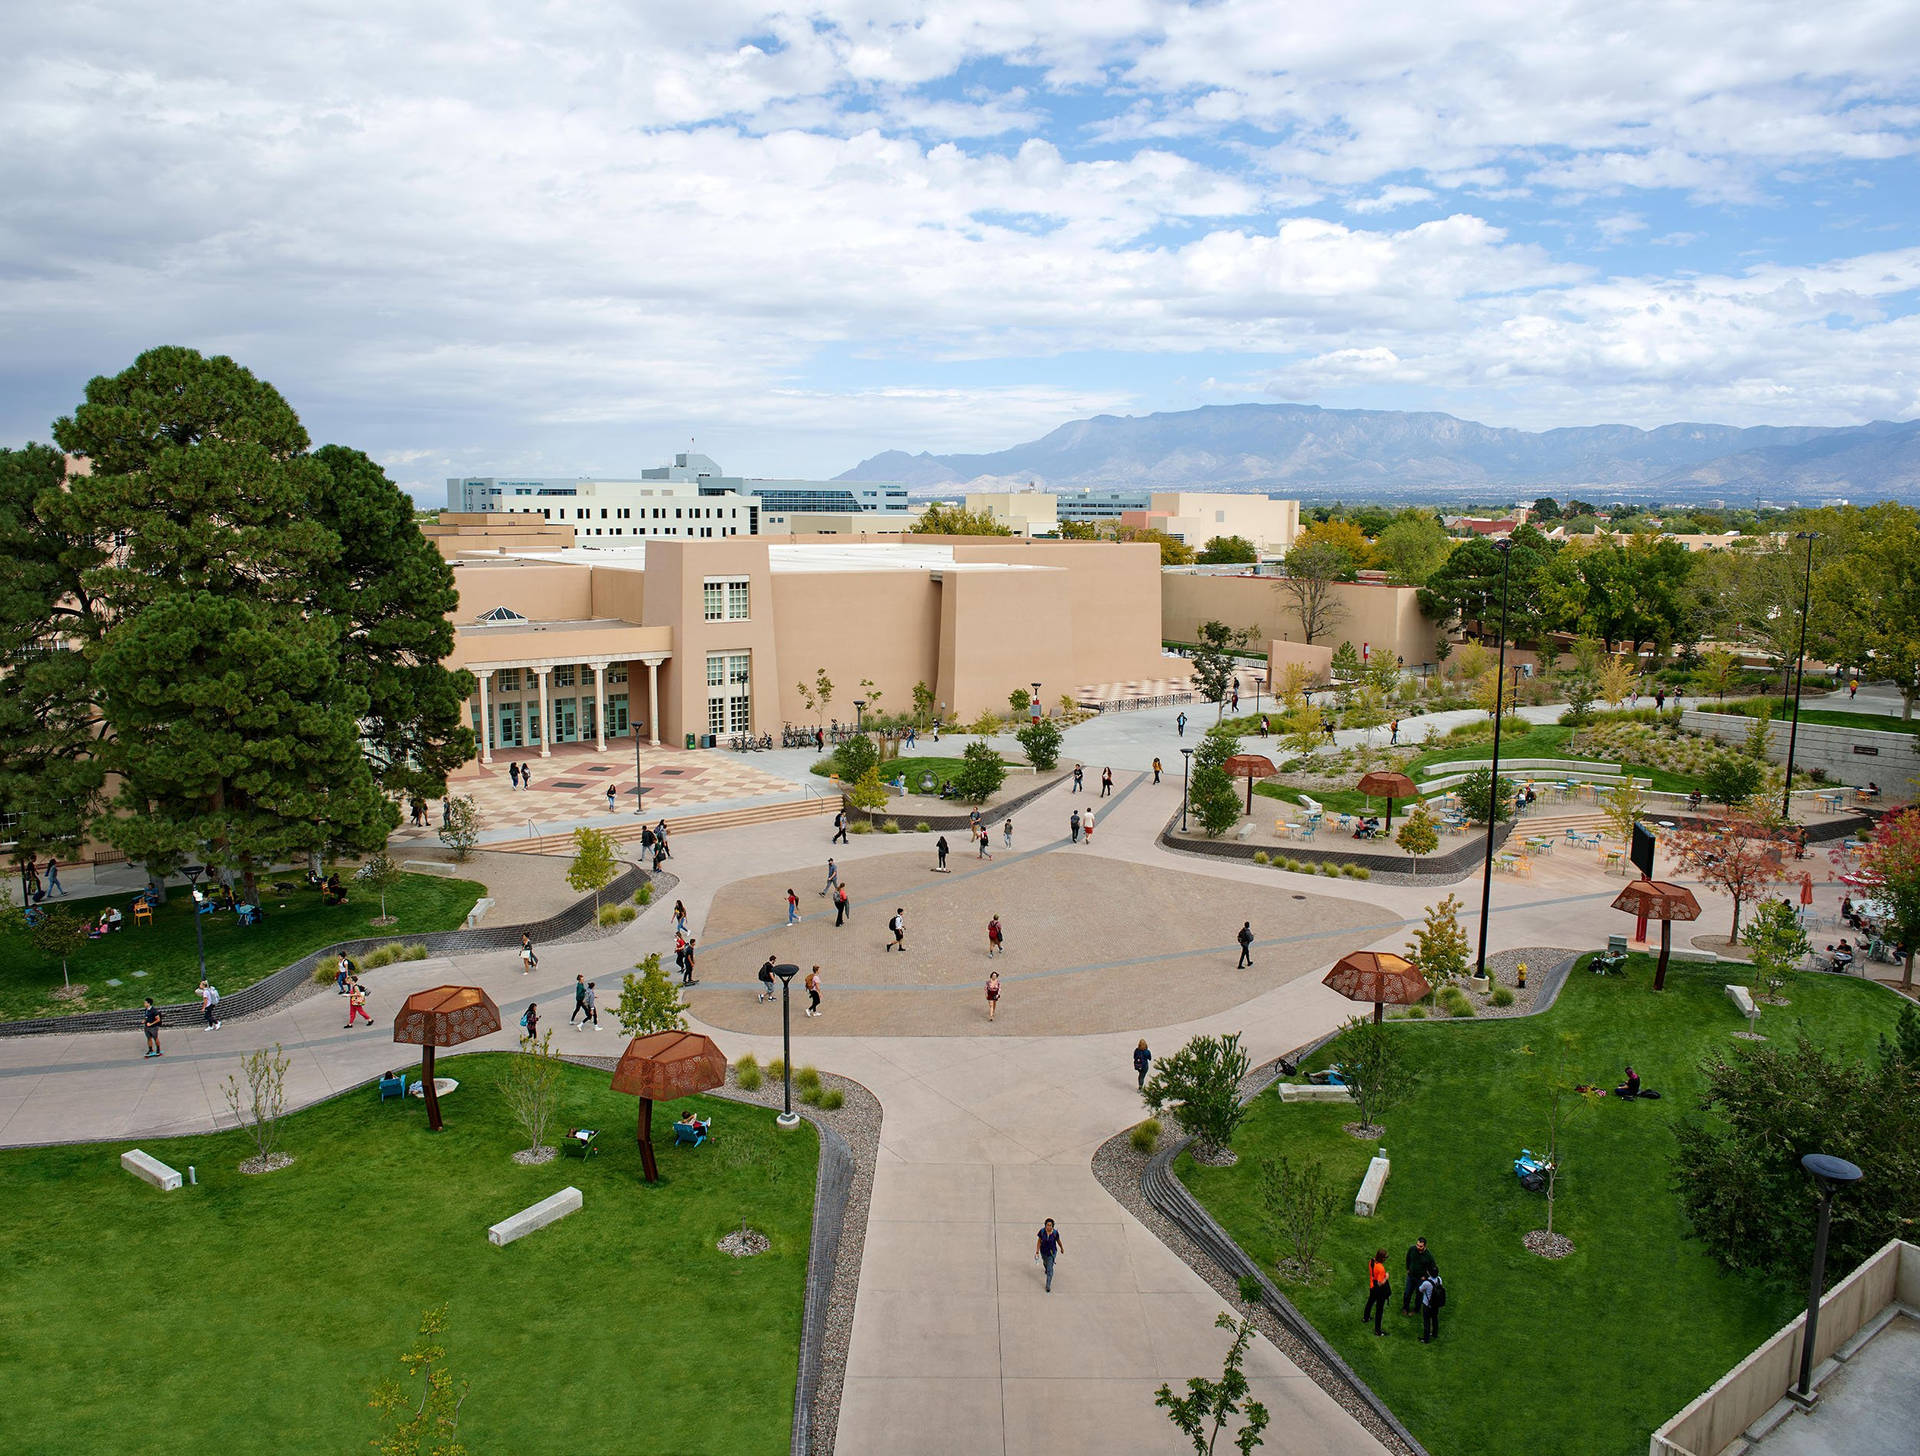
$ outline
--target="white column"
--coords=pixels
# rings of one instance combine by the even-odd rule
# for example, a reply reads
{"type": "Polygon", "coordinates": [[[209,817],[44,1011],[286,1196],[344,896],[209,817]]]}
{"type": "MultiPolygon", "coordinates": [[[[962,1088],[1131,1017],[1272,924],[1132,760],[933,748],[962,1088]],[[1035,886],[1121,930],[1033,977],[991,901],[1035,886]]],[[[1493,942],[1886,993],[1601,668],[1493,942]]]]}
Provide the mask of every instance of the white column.
{"type": "Polygon", "coordinates": [[[647,660],[647,665],[649,676],[649,722],[650,744],[655,747],[660,745],[659,727],[658,660],[647,660]]]}
{"type": "Polygon", "coordinates": [[[492,674],[492,669],[481,669],[476,674],[479,686],[480,717],[481,763],[488,764],[492,763],[491,740],[493,735],[489,694],[489,685],[492,674]]]}
{"type": "Polygon", "coordinates": [[[597,741],[596,746],[597,751],[602,753],[606,752],[605,725],[606,704],[605,699],[605,684],[606,664],[594,664],[596,712],[595,716],[597,741]]]}
{"type": "Polygon", "coordinates": [[[553,734],[549,703],[548,684],[550,668],[545,666],[537,668],[541,725],[539,756],[545,758],[550,757],[550,744],[553,734]]]}

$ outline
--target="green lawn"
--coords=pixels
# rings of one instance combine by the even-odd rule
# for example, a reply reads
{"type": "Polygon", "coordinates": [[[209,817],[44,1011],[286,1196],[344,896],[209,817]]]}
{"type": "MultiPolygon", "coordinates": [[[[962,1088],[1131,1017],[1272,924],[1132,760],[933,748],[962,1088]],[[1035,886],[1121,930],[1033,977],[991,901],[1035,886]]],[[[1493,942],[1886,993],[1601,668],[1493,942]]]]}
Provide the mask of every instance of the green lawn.
{"type": "MultiPolygon", "coordinates": [[[[149,995],[162,1005],[192,1000],[199,975],[191,899],[184,890],[173,890],[149,926],[134,923],[130,895],[72,901],[75,910],[97,916],[110,902],[122,909],[126,928],[100,940],[77,939],[68,966],[73,982],[89,987],[84,1001],[51,1001],[49,993],[62,984],[60,961],[40,956],[21,930],[0,933],[0,1018],[17,1019],[137,1006],[149,995]]],[[[265,920],[251,928],[240,927],[234,914],[223,912],[200,916],[210,981],[224,994],[232,993],[326,944],[374,935],[407,935],[458,928],[486,888],[475,881],[409,873],[386,892],[386,908],[397,923],[380,927],[370,923],[380,915],[380,898],[350,881],[350,870],[341,876],[350,893],[347,905],[326,907],[317,891],[304,888],[282,895],[264,885],[265,920]]]]}
{"type": "MultiPolygon", "coordinates": [[[[1614,761],[1570,752],[1567,746],[1576,730],[1568,725],[1531,725],[1526,732],[1502,731],[1501,760],[1529,758],[1560,758],[1572,761],[1607,762],[1614,761]]],[[[1476,744],[1439,748],[1418,756],[1409,772],[1418,780],[1431,776],[1441,765],[1462,760],[1489,760],[1491,753],[1491,741],[1476,744]]],[[[1651,780],[1651,789],[1664,792],[1686,793],[1703,786],[1698,776],[1678,773],[1652,765],[1624,762],[1623,769],[1635,776],[1651,780]]],[[[1523,780],[1530,775],[1521,770],[1518,775],[1523,780]]]]}
{"type": "Polygon", "coordinates": [[[34,1453],[263,1451],[338,1453],[365,1450],[376,1429],[366,1398],[380,1378],[398,1376],[422,1309],[448,1302],[450,1368],[471,1386],[458,1433],[475,1453],[769,1453],[787,1447],[818,1148],[813,1129],[778,1133],[770,1111],[694,1098],[716,1137],[699,1150],[669,1146],[678,1103],[655,1109],[662,1181],[645,1185],[633,1136],[636,1099],[609,1092],[607,1072],[566,1067],[558,1131],[584,1123],[601,1128],[601,1157],[520,1168],[508,1155],[525,1141],[495,1085],[504,1054],[442,1060],[461,1087],[445,1100],[446,1132],[429,1134],[419,1100],[381,1102],[362,1088],[289,1119],[284,1145],[297,1162],[258,1179],[235,1171],[252,1144],[239,1132],[139,1144],[180,1170],[196,1165],[200,1183],[165,1195],[118,1169],[123,1143],[0,1151],[0,1248],[9,1275],[0,1372],[10,1393],[7,1450],[34,1453]],[[503,1249],[486,1241],[487,1226],[570,1184],[584,1193],[584,1209],[503,1249]],[[770,1253],[737,1260],[714,1247],[743,1217],[773,1240],[770,1253]]]}
{"type": "MultiPolygon", "coordinates": [[[[1554,1009],[1538,1017],[1464,1023],[1398,1022],[1394,1028],[1424,1078],[1414,1098],[1382,1117],[1394,1166],[1379,1217],[1359,1220],[1345,1203],[1321,1253],[1333,1272],[1313,1287],[1282,1286],[1327,1339],[1436,1456],[1525,1451],[1544,1456],[1640,1456],[1651,1433],[1789,1319],[1805,1291],[1723,1271],[1691,1238],[1669,1184],[1670,1125],[1695,1105],[1698,1061],[1746,1024],[1725,997],[1726,967],[1674,965],[1661,995],[1650,992],[1652,961],[1634,955],[1624,977],[1595,977],[1577,968],[1554,1009]],[[1522,1248],[1522,1235],[1545,1224],[1544,1195],[1521,1190],[1510,1165],[1522,1146],[1540,1151],[1545,1135],[1542,1090],[1561,1056],[1568,1079],[1613,1087],[1629,1059],[1665,1100],[1624,1104],[1609,1097],[1580,1113],[1564,1139],[1554,1227],[1575,1242],[1565,1261],[1543,1261],[1522,1248]],[[1439,1342],[1420,1345],[1416,1320],[1398,1314],[1406,1247],[1426,1235],[1450,1289],[1439,1342]],[[1360,1324],[1366,1256],[1384,1244],[1395,1290],[1384,1341],[1360,1324]]],[[[1277,1250],[1260,1217],[1255,1181],[1261,1157],[1324,1158],[1343,1191],[1357,1189],[1375,1145],[1345,1135],[1350,1104],[1285,1104],[1266,1094],[1236,1139],[1237,1168],[1209,1169],[1180,1158],[1176,1173],[1252,1256],[1271,1269],[1277,1250]]],[[[1803,1021],[1818,1042],[1866,1054],[1898,1015],[1899,998],[1866,981],[1803,974],[1792,983],[1790,1007],[1764,1013],[1760,1029],[1784,1039],[1803,1021]]]]}
{"type": "MultiPolygon", "coordinates": [[[[1255,784],[1255,797],[1264,796],[1297,805],[1301,804],[1303,797],[1311,797],[1327,811],[1337,813],[1385,815],[1386,799],[1377,796],[1370,799],[1356,789],[1309,791],[1267,782],[1260,782],[1255,784]]],[[[1399,817],[1410,804],[1408,799],[1395,800],[1396,827],[1399,817]]]]}
{"type": "MultiPolygon", "coordinates": [[[[1894,716],[1838,710],[1802,707],[1799,716],[1801,722],[1863,730],[1903,733],[1911,735],[1920,734],[1920,719],[1906,720],[1894,716]]],[[[1702,704],[1704,709],[1748,716],[1757,716],[1761,705],[1766,704],[1771,707],[1773,717],[1784,722],[1788,717],[1781,712],[1780,700],[1776,697],[1772,699],[1731,700],[1722,704],[1702,704]]]]}
{"type": "MultiPolygon", "coordinates": [[[[890,783],[897,774],[907,774],[909,792],[919,793],[923,775],[932,774],[934,781],[934,793],[959,771],[964,761],[960,757],[903,755],[878,765],[883,783],[890,783]]],[[[838,771],[834,761],[830,756],[817,762],[811,771],[824,778],[838,771]]]]}

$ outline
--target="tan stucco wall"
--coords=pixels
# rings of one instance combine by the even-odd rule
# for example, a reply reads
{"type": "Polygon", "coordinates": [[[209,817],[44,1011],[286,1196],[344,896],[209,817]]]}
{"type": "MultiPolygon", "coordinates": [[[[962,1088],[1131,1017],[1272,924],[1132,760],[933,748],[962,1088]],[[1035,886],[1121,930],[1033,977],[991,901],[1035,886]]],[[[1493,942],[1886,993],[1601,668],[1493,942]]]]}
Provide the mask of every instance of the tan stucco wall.
{"type": "Polygon", "coordinates": [[[460,601],[452,615],[456,623],[466,622],[497,606],[504,606],[534,621],[561,621],[587,619],[599,614],[593,610],[590,569],[572,564],[456,558],[454,562],[455,585],[460,601]]]}
{"type": "MultiPolygon", "coordinates": [[[[796,686],[804,679],[810,686],[823,668],[835,687],[824,716],[849,723],[856,717],[852,702],[862,695],[861,678],[871,679],[882,694],[878,706],[885,714],[912,710],[915,682],[935,683],[940,629],[940,590],[924,572],[782,572],[773,577],[775,640],[779,666],[778,720],[811,724],[817,715],[808,712],[796,686]]],[[[771,732],[776,725],[771,719],[762,721],[761,731],[771,732]]]]}
{"type": "Polygon", "coordinates": [[[707,731],[706,658],[712,652],[751,652],[751,697],[756,706],[754,731],[769,732],[778,726],[764,706],[779,702],[780,681],[774,626],[777,611],[765,539],[735,538],[722,541],[650,541],[647,546],[647,603],[653,624],[672,626],[675,639],[674,660],[661,669],[661,715],[663,742],[681,744],[686,733],[703,734],[707,731]],[[743,577],[749,580],[749,620],[705,622],[702,588],[707,577],[743,577]]]}
{"type": "MultiPolygon", "coordinates": [[[[1233,627],[1256,628],[1262,637],[1288,641],[1303,641],[1297,613],[1273,577],[1223,576],[1165,573],[1162,577],[1162,631],[1167,640],[1194,642],[1201,622],[1217,619],[1233,627]]],[[[1346,609],[1347,616],[1315,645],[1337,646],[1344,640],[1374,651],[1396,651],[1409,668],[1434,661],[1435,630],[1420,611],[1415,589],[1382,585],[1340,583],[1334,586],[1335,599],[1346,609]]]]}
{"type": "MultiPolygon", "coordinates": [[[[1068,604],[1071,617],[1071,667],[1059,692],[1081,684],[1151,679],[1168,672],[1159,653],[1161,576],[1159,546],[1152,544],[1023,540],[951,537],[957,560],[995,561],[1060,567],[1069,574],[1068,604]]],[[[1013,622],[1009,629],[1020,633],[1032,630],[1028,624],[1013,622]]],[[[1042,691],[1051,702],[1058,694],[1049,686],[1042,691]]]]}
{"type": "Polygon", "coordinates": [[[591,568],[590,598],[593,616],[615,618],[637,623],[644,622],[644,590],[645,574],[642,570],[596,566],[591,568]]]}
{"type": "Polygon", "coordinates": [[[547,523],[536,518],[506,513],[464,513],[442,512],[437,523],[422,524],[421,531],[447,559],[452,559],[464,552],[487,550],[530,551],[563,549],[576,544],[573,526],[547,523]]]}
{"type": "Polygon", "coordinates": [[[948,720],[968,720],[988,708],[1006,712],[1011,691],[1041,682],[1042,701],[1055,700],[1082,682],[1100,680],[1079,676],[1071,600],[1072,574],[1060,569],[1037,570],[959,571],[945,573],[941,584],[942,606],[937,694],[948,720]]]}
{"type": "Polygon", "coordinates": [[[570,662],[604,659],[629,662],[642,655],[672,651],[671,628],[617,625],[600,628],[543,628],[537,627],[498,630],[457,628],[454,649],[445,662],[450,668],[477,667],[492,663],[522,663],[530,660],[570,662]]]}

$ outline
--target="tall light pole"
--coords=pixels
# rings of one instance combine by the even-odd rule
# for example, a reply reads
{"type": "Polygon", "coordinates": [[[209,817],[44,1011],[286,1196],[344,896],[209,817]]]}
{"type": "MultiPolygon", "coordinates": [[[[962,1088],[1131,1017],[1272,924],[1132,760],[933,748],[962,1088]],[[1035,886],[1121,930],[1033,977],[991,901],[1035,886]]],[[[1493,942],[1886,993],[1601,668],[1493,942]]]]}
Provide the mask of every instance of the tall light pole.
{"type": "Polygon", "coordinates": [[[1783,817],[1791,821],[1791,784],[1797,739],[1797,728],[1804,673],[1804,662],[1810,602],[1810,585],[1815,541],[1820,533],[1803,531],[1796,534],[1796,539],[1807,541],[1807,558],[1803,590],[1803,600],[1798,647],[1794,671],[1789,680],[1791,691],[1791,723],[1786,765],[1786,782],[1783,792],[1783,817]]]}
{"type": "Polygon", "coordinates": [[[1804,1407],[1811,1406],[1817,1399],[1811,1388],[1813,1357],[1824,1276],[1824,1266],[1829,1236],[1831,1203],[1838,1190],[1861,1180],[1862,1169],[1848,1161],[1825,1154],[1813,1153],[1801,1157],[1801,1165],[1814,1179],[1820,1195],[1819,1210],[1806,1316],[1803,1330],[1798,1386],[1789,1392],[1790,1398],[1804,1407]]]}
{"type": "Polygon", "coordinates": [[[776,1117],[776,1124],[785,1131],[799,1127],[800,1117],[793,1111],[791,1038],[790,1033],[790,988],[792,980],[800,969],[795,963],[781,963],[774,966],[774,972],[780,979],[782,987],[782,1018],[784,1097],[784,1111],[776,1117]]]}
{"type": "Polygon", "coordinates": [[[192,888],[197,885],[198,878],[207,872],[206,866],[182,866],[182,873],[190,882],[190,900],[195,927],[200,976],[203,981],[207,978],[204,950],[204,942],[199,901],[191,893],[192,888]]]}
{"type": "Polygon", "coordinates": [[[1499,657],[1496,672],[1495,722],[1489,788],[1488,818],[1484,853],[1482,901],[1478,937],[1477,977],[1485,978],[1494,835],[1498,820],[1500,739],[1504,705],[1505,668],[1504,664],[1509,602],[1508,584],[1511,560],[1512,543],[1510,539],[1494,543],[1502,558],[1499,657]]]}
{"type": "Polygon", "coordinates": [[[1187,832],[1188,818],[1188,808],[1190,801],[1190,772],[1193,749],[1189,747],[1184,747],[1180,750],[1183,755],[1183,795],[1181,829],[1182,833],[1187,832]]]}
{"type": "Polygon", "coordinates": [[[635,815],[640,816],[644,814],[642,772],[640,746],[640,742],[637,730],[633,729],[630,721],[630,729],[633,739],[636,775],[636,802],[635,815]]]}

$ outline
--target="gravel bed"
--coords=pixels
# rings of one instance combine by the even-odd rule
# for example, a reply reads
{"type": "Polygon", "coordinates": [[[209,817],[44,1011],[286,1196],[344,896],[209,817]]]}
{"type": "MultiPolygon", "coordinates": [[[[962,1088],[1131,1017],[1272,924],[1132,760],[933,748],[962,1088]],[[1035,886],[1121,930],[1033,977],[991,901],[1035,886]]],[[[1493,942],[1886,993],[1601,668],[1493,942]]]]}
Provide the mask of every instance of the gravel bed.
{"type": "MultiPolygon", "coordinates": [[[[1455,983],[1474,1007],[1475,1019],[1507,1018],[1532,1014],[1538,1007],[1537,1002],[1547,971],[1575,952],[1562,948],[1534,946],[1498,952],[1488,955],[1489,993],[1475,992],[1464,978],[1455,983]],[[1504,986],[1514,994],[1514,1003],[1505,1007],[1494,1006],[1489,998],[1494,985],[1504,986]],[[1529,967],[1529,985],[1523,989],[1517,985],[1516,965],[1524,961],[1529,967]]],[[[1429,1019],[1446,1020],[1435,1008],[1427,1008],[1429,1019]]],[[[1389,1013],[1395,1019],[1405,1019],[1403,1013],[1389,1013]]]]}
{"type": "MultiPolygon", "coordinates": [[[[821,1072],[821,1087],[840,1090],[845,1100],[840,1109],[826,1110],[795,1102],[795,1109],[803,1116],[832,1129],[845,1139],[852,1151],[854,1165],[829,1299],[821,1351],[821,1374],[813,1405],[812,1451],[819,1456],[832,1456],[845,1374],[882,1122],[882,1108],[877,1098],[861,1084],[831,1072],[821,1072]]],[[[784,1105],[781,1081],[770,1078],[754,1093],[739,1089],[734,1070],[730,1065],[726,1087],[709,1094],[774,1110],[784,1105]]],[[[568,1061],[610,1070],[617,1064],[617,1057],[566,1056],[568,1061]]]]}

